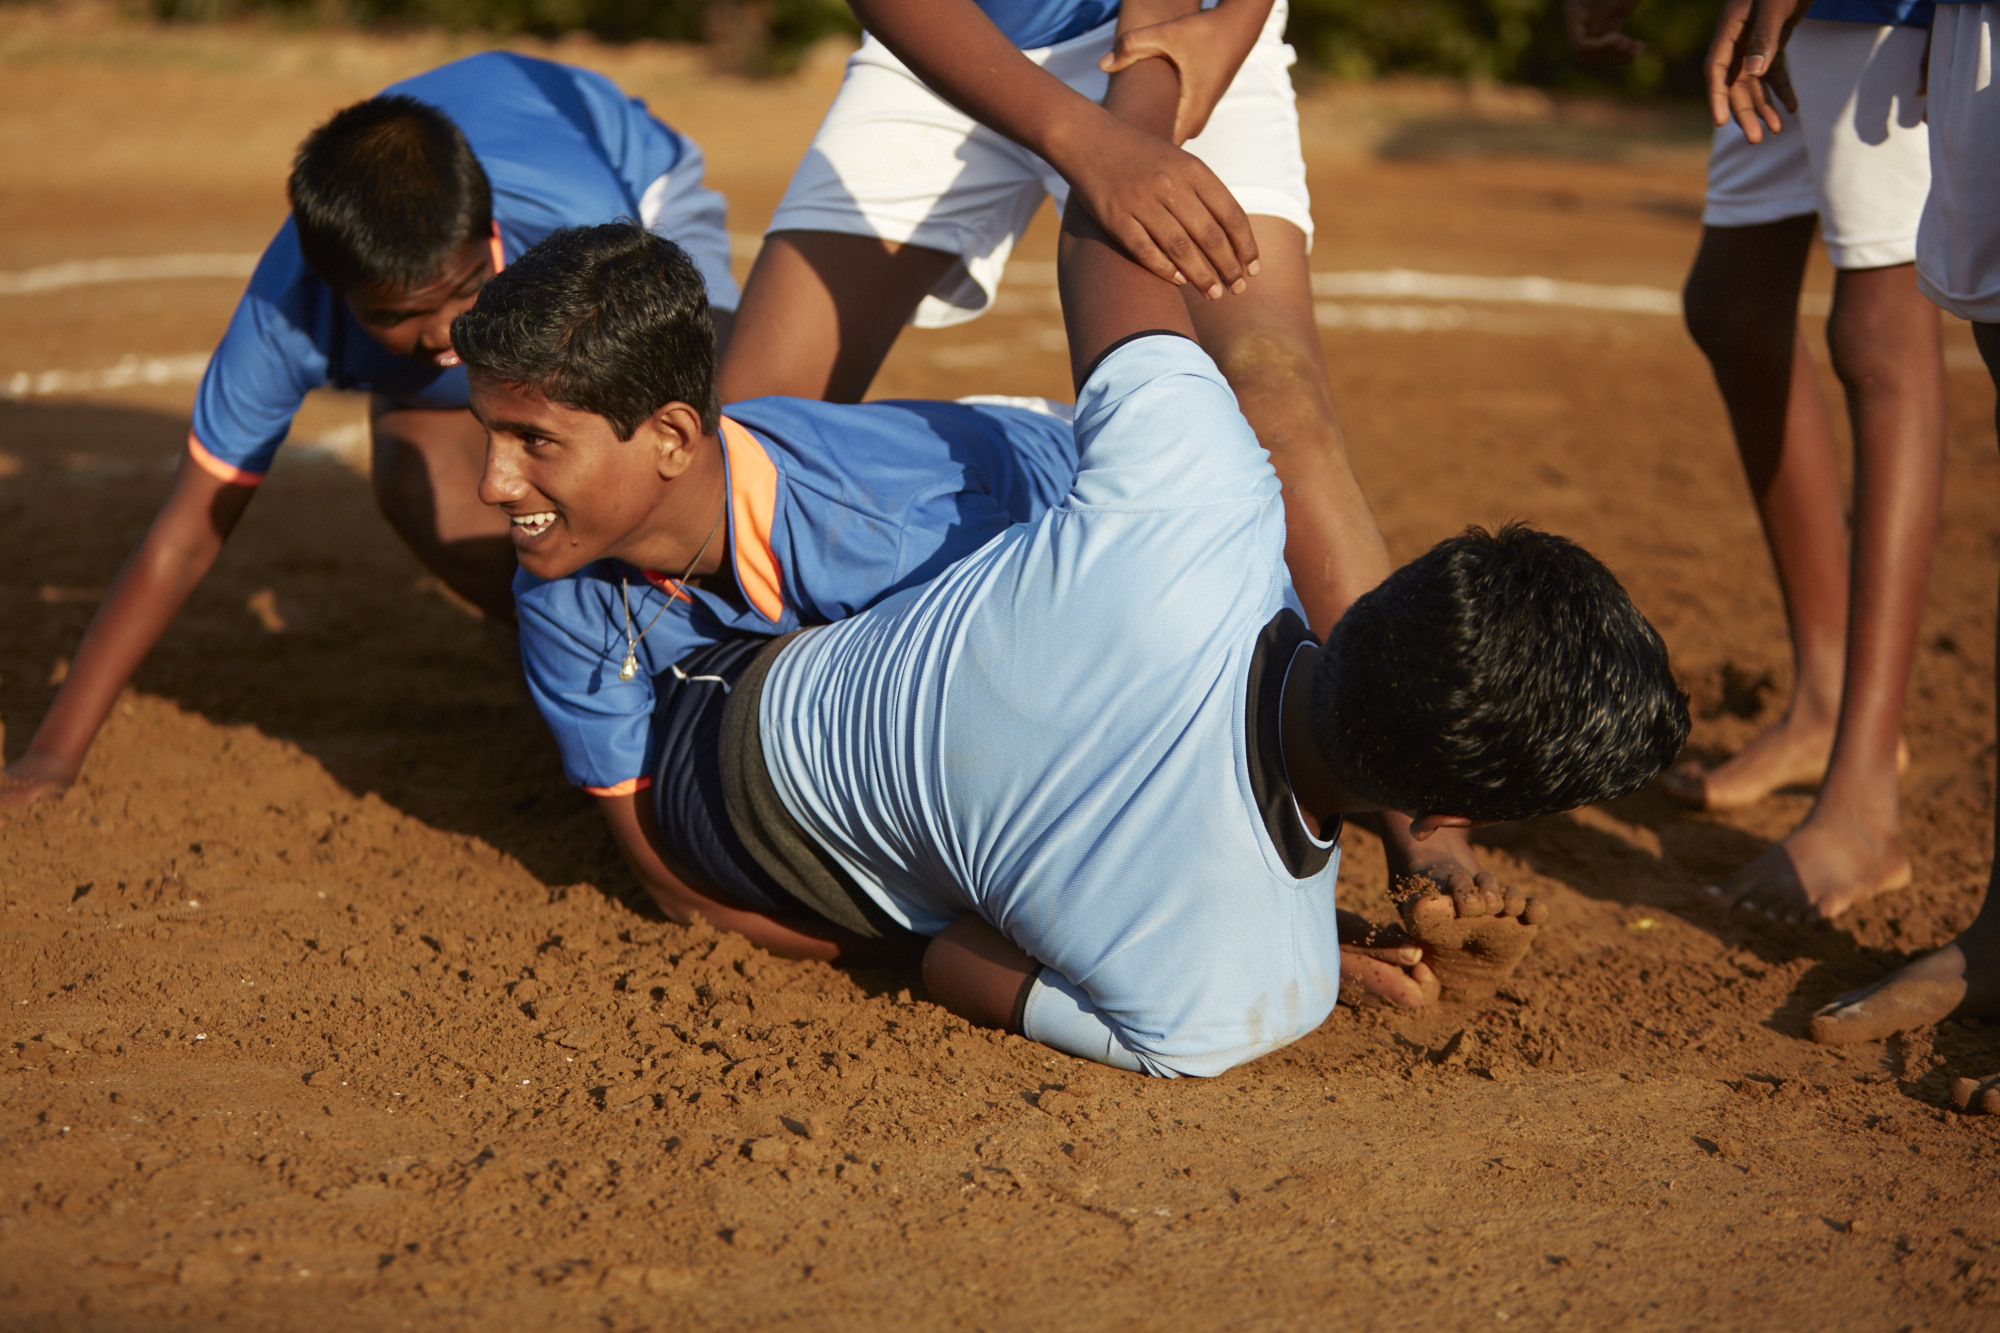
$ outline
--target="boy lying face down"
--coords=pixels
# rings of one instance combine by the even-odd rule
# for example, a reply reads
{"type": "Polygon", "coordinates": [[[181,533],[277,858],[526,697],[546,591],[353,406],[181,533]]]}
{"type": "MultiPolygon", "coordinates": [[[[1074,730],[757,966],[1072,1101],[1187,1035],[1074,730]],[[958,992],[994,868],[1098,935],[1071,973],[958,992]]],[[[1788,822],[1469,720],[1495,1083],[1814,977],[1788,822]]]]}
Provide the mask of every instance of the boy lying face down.
{"type": "MultiPolygon", "coordinates": [[[[1445,541],[1355,604],[1320,648],[1304,627],[1284,564],[1279,483],[1214,364],[1190,338],[1177,291],[1130,263],[1075,209],[1066,216],[1060,275],[1078,385],[1076,479],[1056,506],[854,616],[769,641],[734,678],[715,740],[728,833],[783,900],[777,913],[711,912],[697,899],[661,894],[669,913],[692,911],[799,950],[921,938],[931,995],[962,1015],[1116,1066],[1159,1074],[1214,1074],[1305,1035],[1329,1014],[1340,988],[1342,951],[1334,895],[1341,817],[1387,807],[1419,812],[1418,832],[1543,814],[1634,791],[1678,752],[1689,724],[1660,640],[1601,564],[1567,541],[1517,527],[1445,541]]],[[[495,282],[453,330],[499,456],[510,402],[565,396],[559,375],[531,390],[503,369],[510,343],[532,337],[539,317],[508,294],[541,264],[573,264],[592,247],[591,232],[560,233],[495,282]]],[[[1483,902],[1418,904],[1411,927],[1444,940],[1477,923],[1526,933],[1522,902],[1483,902]]],[[[1108,104],[1122,115],[1170,119],[1175,99],[1171,69],[1152,61],[1118,77],[1108,104]]],[[[576,491],[568,501],[579,534],[633,499],[576,491]]],[[[708,519],[681,515],[675,557],[692,561],[708,519]]],[[[619,283],[650,283],[669,257],[619,271],[619,283]]]]}

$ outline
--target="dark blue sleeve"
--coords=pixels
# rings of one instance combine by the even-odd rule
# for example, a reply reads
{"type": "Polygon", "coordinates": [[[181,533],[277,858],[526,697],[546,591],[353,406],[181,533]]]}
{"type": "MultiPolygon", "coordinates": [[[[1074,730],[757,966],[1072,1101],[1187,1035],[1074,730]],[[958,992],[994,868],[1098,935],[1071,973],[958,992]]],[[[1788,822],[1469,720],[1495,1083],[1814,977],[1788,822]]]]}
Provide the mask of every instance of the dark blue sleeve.
{"type": "Polygon", "coordinates": [[[267,470],[307,392],[328,382],[328,352],[338,315],[335,296],[304,264],[289,217],[260,261],[203,376],[194,405],[191,448],[198,463],[225,480],[255,483],[267,470]]]}

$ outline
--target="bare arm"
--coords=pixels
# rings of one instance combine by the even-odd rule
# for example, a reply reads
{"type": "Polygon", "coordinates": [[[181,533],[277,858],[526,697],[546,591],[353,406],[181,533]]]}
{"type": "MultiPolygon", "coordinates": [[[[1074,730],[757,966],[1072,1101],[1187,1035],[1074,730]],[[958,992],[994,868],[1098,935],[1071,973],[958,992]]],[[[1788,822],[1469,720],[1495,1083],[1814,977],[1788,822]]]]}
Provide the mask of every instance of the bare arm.
{"type": "Polygon", "coordinates": [[[1158,278],[1187,282],[1216,299],[1255,272],[1256,246],[1246,214],[1205,164],[1171,144],[1172,115],[1151,134],[1119,121],[1025,57],[971,0],[851,0],[864,25],[944,99],[978,121],[1041,155],[1064,177],[1092,215],[1158,278]]]}
{"type": "Polygon", "coordinates": [[[967,913],[931,941],[922,959],[923,978],[931,999],[956,1015],[978,1025],[1019,1033],[1018,1014],[1024,991],[1035,975],[1038,963],[977,915],[967,913]]]}
{"type": "Polygon", "coordinates": [[[686,925],[699,915],[719,930],[736,932],[766,950],[786,957],[886,965],[910,965],[916,958],[900,941],[867,940],[818,919],[779,919],[724,904],[695,886],[696,878],[662,854],[650,802],[635,793],[618,796],[601,796],[596,799],[629,866],[669,919],[686,925]]]}
{"type": "MultiPolygon", "coordinates": [[[[1059,251],[1059,285],[1070,350],[1073,379],[1078,385],[1106,348],[1131,334],[1160,329],[1193,337],[1193,326],[1179,292],[1134,263],[1073,199],[1064,215],[1059,251]]],[[[1161,59],[1146,59],[1113,76],[1105,105],[1110,114],[1152,136],[1169,130],[1177,107],[1178,83],[1174,67],[1161,59]]]]}
{"type": "Polygon", "coordinates": [[[1222,0],[1210,9],[1201,9],[1199,0],[1126,0],[1120,7],[1118,36],[1112,52],[1100,62],[1100,67],[1113,74],[1145,58],[1158,57],[1174,65],[1181,79],[1171,139],[1177,146],[1199,134],[1257,41],[1270,12],[1274,0],[1222,0]]]}
{"type": "Polygon", "coordinates": [[[73,782],[96,733],[121,690],[210,568],[253,495],[253,488],[219,480],[184,455],[173,489],[137,549],[123,567],[88,627],[62,687],[22,758],[0,773],[0,806],[24,806],[73,782]]]}

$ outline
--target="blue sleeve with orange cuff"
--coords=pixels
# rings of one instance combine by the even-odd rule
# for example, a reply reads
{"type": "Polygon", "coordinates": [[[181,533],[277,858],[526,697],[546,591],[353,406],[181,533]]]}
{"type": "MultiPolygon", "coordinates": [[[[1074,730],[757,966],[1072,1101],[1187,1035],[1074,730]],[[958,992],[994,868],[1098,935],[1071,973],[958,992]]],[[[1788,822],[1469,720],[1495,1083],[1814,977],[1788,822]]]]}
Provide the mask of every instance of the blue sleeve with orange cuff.
{"type": "Polygon", "coordinates": [[[198,464],[222,480],[254,486],[268,470],[308,392],[325,386],[378,392],[405,406],[445,409],[466,407],[468,385],[462,368],[447,370],[388,352],[365,332],[337,295],[311,272],[300,253],[293,222],[289,217],[264,253],[202,378],[193,409],[190,451],[198,464]]]}

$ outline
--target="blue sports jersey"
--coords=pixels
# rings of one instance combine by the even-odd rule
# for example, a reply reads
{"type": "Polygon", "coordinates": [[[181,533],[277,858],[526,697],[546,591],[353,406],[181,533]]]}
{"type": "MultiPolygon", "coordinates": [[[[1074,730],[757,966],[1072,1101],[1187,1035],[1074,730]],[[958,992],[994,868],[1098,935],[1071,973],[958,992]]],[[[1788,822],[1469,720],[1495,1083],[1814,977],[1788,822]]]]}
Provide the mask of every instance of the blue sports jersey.
{"type": "Polygon", "coordinates": [[[1077,403],[1078,474],[1066,499],[1033,524],[1017,526],[926,584],[792,642],[764,680],[757,719],[770,780],[788,812],[892,919],[927,935],[974,911],[1046,968],[1029,1001],[1027,1034],[1074,1053],[1134,1064],[1156,1074],[1213,1075],[1308,1033],[1327,1017],[1337,998],[1339,959],[1334,897],[1338,850],[1318,841],[1303,861],[1281,847],[1280,817],[1309,839],[1286,777],[1280,802],[1260,802],[1247,717],[1252,664],[1272,627],[1300,610],[1285,565],[1281,485],[1221,373],[1193,341],[1149,335],[1115,348],[1086,379],[1077,403]],[[1087,1052],[1089,1030],[1109,1035],[1087,1052]]]}
{"type": "MultiPolygon", "coordinates": [[[[500,51],[453,62],[385,89],[436,106],[458,125],[489,178],[495,222],[496,264],[505,264],[557,228],[638,217],[647,189],[685,160],[698,164],[699,151],[600,74],[500,51]]],[[[372,391],[417,408],[464,408],[468,400],[464,367],[445,369],[388,352],[367,333],[339,297],[306,266],[289,216],[259,262],[197,391],[189,448],[198,462],[222,479],[253,485],[266,472],[307,392],[323,386],[372,391]]]]}
{"type": "Polygon", "coordinates": [[[648,787],[661,757],[656,698],[685,674],[677,666],[698,650],[743,635],[765,638],[846,618],[896,590],[922,582],[1011,526],[1039,515],[1067,491],[1075,474],[1075,437],[1066,413],[998,402],[880,402],[851,406],[792,398],[765,398],[732,404],[722,428],[730,500],[727,517],[733,576],[725,593],[690,587],[669,605],[669,580],[615,560],[598,561],[563,579],[541,580],[522,570],[515,583],[523,662],[531,692],[558,743],[569,780],[601,796],[648,787]],[[617,679],[627,649],[625,603],[628,598],[639,645],[636,679],[617,679]]]}
{"type": "Polygon", "coordinates": [[[1115,18],[1119,9],[1118,0],[977,0],[978,6],[1015,45],[1024,49],[1043,47],[1071,39],[1115,18]]]}
{"type": "MultiPolygon", "coordinates": [[[[1814,0],[1804,17],[1817,20],[1858,23],[1881,26],[1892,25],[1899,26],[1930,27],[1933,14],[1933,0],[1814,0]]],[[[1952,3],[1954,0],[1935,0],[1936,3],[1952,3]]]]}

